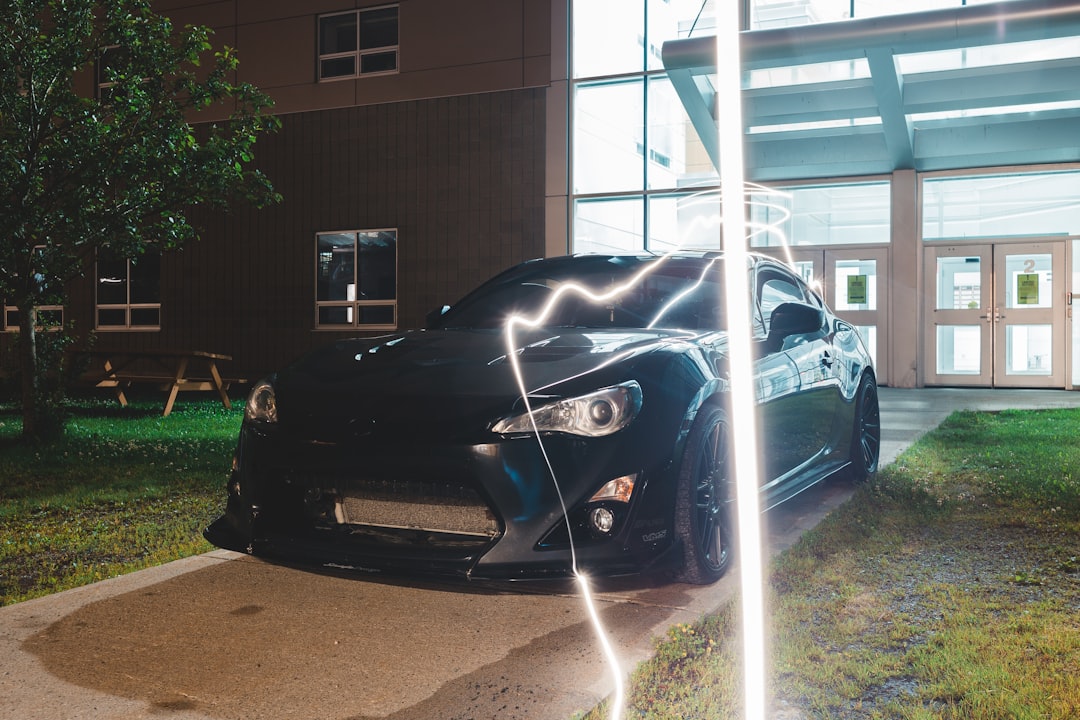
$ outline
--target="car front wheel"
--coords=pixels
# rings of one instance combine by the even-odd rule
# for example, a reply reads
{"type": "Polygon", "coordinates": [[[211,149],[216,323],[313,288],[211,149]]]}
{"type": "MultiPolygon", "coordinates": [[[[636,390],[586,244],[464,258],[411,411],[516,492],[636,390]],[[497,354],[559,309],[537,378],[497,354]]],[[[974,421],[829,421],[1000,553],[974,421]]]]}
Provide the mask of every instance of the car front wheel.
{"type": "Polygon", "coordinates": [[[680,470],[676,495],[675,531],[683,549],[683,563],[675,577],[677,581],[699,584],[709,584],[720,578],[729,567],[732,552],[731,483],[732,476],[727,415],[720,407],[707,407],[700,411],[688,438],[680,470]]]}

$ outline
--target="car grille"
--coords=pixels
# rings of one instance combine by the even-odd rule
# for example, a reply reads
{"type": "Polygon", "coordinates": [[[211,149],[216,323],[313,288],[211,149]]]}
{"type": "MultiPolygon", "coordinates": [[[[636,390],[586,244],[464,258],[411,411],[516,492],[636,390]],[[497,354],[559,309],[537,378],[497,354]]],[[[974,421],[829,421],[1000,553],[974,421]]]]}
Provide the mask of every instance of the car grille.
{"type": "Polygon", "coordinates": [[[445,492],[446,488],[424,483],[388,483],[389,488],[372,489],[368,488],[352,489],[341,499],[342,521],[349,525],[371,525],[389,528],[400,528],[481,536],[492,539],[499,531],[499,522],[476,493],[460,488],[453,488],[459,492],[454,495],[445,492]]]}
{"type": "Polygon", "coordinates": [[[318,488],[317,495],[334,502],[333,517],[338,525],[363,526],[413,530],[488,538],[495,537],[499,532],[499,523],[491,509],[474,489],[458,485],[406,480],[336,479],[323,478],[313,483],[309,477],[307,487],[318,488]]]}

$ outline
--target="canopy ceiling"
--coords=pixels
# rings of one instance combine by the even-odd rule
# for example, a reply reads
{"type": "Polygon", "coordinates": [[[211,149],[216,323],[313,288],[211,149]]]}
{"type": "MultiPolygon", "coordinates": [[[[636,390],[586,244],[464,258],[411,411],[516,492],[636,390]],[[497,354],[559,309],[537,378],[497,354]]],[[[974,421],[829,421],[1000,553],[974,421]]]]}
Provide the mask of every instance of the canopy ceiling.
{"type": "MultiPolygon", "coordinates": [[[[743,32],[740,38],[743,61],[743,120],[746,132],[745,161],[747,179],[761,181],[857,176],[910,168],[921,171],[1080,161],[1080,3],[1076,0],[1022,0],[903,15],[743,32]]],[[[717,117],[726,110],[715,94],[716,38],[703,37],[666,42],[662,54],[665,68],[714,164],[718,164],[717,117]]]]}

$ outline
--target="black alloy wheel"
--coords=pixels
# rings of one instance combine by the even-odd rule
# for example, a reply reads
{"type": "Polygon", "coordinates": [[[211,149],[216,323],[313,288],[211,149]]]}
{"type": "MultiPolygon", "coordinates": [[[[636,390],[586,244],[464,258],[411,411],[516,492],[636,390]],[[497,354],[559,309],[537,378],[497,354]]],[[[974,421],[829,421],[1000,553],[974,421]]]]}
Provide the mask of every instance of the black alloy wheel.
{"type": "Polygon", "coordinates": [[[683,547],[683,564],[675,577],[677,581],[699,584],[709,584],[722,577],[730,565],[732,552],[732,478],[728,423],[726,413],[718,407],[706,407],[700,411],[688,438],[680,471],[676,500],[675,532],[683,547]]]}
{"type": "Polygon", "coordinates": [[[861,380],[857,393],[851,453],[850,478],[856,482],[863,482],[870,478],[877,472],[880,458],[881,440],[880,410],[876,382],[871,375],[865,374],[861,380]]]}

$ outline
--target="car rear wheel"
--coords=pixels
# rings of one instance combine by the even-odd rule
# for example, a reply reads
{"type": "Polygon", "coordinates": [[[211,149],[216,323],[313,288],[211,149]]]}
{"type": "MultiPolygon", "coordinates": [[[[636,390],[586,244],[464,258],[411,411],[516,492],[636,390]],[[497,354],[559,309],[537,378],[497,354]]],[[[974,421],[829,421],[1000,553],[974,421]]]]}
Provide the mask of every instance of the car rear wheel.
{"type": "Polygon", "coordinates": [[[674,577],[678,581],[699,584],[713,583],[725,573],[730,563],[732,550],[731,493],[731,464],[727,415],[722,409],[715,407],[703,408],[696,419],[687,442],[680,470],[676,499],[675,531],[683,549],[683,564],[674,577]]]}
{"type": "Polygon", "coordinates": [[[880,456],[881,437],[880,413],[877,387],[874,378],[867,374],[862,377],[856,397],[855,420],[853,430],[849,476],[854,482],[864,482],[875,474],[878,468],[880,456]]]}

